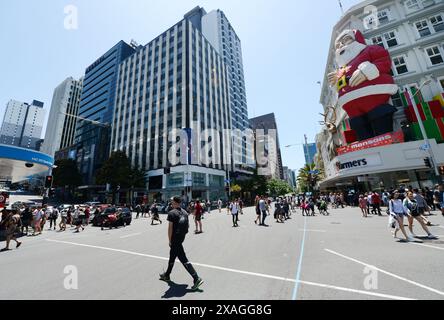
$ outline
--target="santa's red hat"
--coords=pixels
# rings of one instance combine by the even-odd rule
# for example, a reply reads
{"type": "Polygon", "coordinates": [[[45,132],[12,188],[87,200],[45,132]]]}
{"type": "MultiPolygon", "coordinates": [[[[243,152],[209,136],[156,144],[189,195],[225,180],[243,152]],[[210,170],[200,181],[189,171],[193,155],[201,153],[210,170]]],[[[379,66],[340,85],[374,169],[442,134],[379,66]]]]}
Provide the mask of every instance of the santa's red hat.
{"type": "Polygon", "coordinates": [[[336,39],[336,42],[342,38],[347,35],[351,37],[356,41],[359,43],[366,45],[365,39],[361,31],[359,30],[354,30],[348,29],[341,32],[336,39]]]}

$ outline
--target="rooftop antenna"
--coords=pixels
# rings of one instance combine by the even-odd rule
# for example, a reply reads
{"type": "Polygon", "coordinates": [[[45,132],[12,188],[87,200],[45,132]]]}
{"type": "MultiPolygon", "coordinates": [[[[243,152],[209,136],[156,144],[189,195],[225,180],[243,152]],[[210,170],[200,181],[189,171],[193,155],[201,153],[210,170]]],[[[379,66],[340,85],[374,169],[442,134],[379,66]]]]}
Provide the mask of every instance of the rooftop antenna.
{"type": "Polygon", "coordinates": [[[339,4],[342,14],[343,16],[344,14],[344,10],[341,0],[338,0],[339,4]]]}

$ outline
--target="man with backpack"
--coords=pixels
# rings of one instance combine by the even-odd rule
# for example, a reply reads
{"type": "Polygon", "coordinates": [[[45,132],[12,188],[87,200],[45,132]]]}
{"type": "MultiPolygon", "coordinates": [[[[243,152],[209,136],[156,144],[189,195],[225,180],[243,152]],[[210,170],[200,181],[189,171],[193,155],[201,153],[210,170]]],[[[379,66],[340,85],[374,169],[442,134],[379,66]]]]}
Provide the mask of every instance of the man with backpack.
{"type": "Polygon", "coordinates": [[[172,210],[169,211],[167,220],[169,221],[168,233],[170,252],[168,267],[167,271],[160,275],[160,280],[170,282],[170,277],[176,258],[179,258],[180,262],[182,263],[189,274],[193,277],[194,283],[191,290],[198,290],[203,283],[203,280],[198,275],[194,268],[187,258],[183,246],[184,241],[189,228],[188,213],[181,208],[181,197],[172,197],[172,210]]]}

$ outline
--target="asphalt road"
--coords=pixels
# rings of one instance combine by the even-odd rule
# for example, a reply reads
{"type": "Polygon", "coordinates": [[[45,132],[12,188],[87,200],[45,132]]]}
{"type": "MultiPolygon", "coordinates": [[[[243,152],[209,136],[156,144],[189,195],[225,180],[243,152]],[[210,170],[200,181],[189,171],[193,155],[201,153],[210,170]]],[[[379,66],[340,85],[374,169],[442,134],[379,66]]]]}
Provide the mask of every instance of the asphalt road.
{"type": "MultiPolygon", "coordinates": [[[[166,268],[168,259],[167,226],[164,215],[162,225],[150,226],[150,219],[133,220],[133,225],[124,228],[102,231],[98,228],[89,227],[82,233],[46,231],[40,237],[22,237],[23,245],[18,249],[0,254],[0,299],[150,299],[225,300],[358,299],[444,299],[444,226],[432,226],[432,231],[443,239],[418,243],[402,243],[394,240],[387,226],[387,217],[371,217],[364,220],[357,208],[331,210],[331,216],[302,217],[300,211],[284,224],[277,224],[269,217],[269,227],[259,227],[254,224],[255,214],[253,208],[249,208],[240,217],[239,228],[231,227],[231,216],[214,211],[203,220],[204,234],[194,235],[192,227],[184,244],[188,256],[205,282],[200,292],[191,292],[192,280],[178,260],[172,274],[173,285],[158,280],[158,275],[166,268]]],[[[436,224],[444,224],[444,219],[440,214],[429,218],[436,224]]],[[[415,229],[416,234],[423,235],[417,223],[415,229]]]]}

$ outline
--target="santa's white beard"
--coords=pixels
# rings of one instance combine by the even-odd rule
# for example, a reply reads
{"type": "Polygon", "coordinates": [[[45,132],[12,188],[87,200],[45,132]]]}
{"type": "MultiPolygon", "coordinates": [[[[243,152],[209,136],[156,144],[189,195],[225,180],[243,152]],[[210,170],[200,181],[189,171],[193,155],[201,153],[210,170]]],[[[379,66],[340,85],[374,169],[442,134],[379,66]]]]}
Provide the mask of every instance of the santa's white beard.
{"type": "Polygon", "coordinates": [[[359,55],[367,46],[363,44],[356,41],[355,41],[350,44],[340,49],[336,50],[336,61],[339,67],[342,67],[346,65],[359,55]]]}

